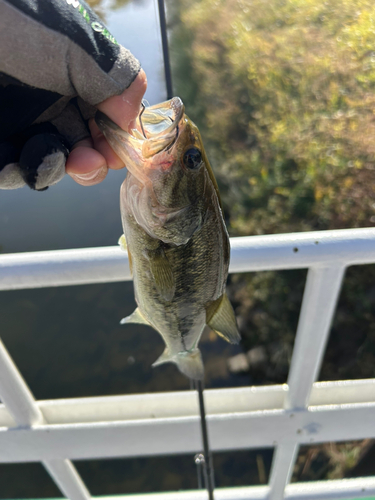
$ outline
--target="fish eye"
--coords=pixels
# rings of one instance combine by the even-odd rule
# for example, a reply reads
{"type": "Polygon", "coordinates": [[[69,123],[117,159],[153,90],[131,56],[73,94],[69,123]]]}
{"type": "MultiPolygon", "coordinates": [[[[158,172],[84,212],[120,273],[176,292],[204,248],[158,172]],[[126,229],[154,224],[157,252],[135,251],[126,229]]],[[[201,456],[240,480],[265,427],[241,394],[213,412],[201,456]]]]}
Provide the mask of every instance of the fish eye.
{"type": "Polygon", "coordinates": [[[202,155],[200,151],[196,148],[190,148],[184,153],[183,158],[183,162],[185,166],[186,167],[191,170],[197,170],[200,166],[202,162],[202,155]]]}

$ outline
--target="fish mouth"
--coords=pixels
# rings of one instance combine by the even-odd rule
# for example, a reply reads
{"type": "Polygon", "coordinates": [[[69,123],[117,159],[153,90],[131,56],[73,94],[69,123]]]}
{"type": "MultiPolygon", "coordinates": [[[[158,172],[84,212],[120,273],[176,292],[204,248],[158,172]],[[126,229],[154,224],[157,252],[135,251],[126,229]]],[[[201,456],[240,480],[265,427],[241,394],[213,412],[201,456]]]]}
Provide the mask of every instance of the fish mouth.
{"type": "Polygon", "coordinates": [[[150,159],[157,154],[163,151],[171,150],[179,135],[180,129],[179,125],[184,115],[184,105],[182,101],[179,97],[175,97],[170,100],[152,106],[146,107],[142,102],[142,108],[137,118],[131,128],[128,132],[124,131],[102,112],[97,111],[95,118],[96,123],[114,151],[124,162],[129,171],[138,177],[142,177],[141,172],[146,166],[150,164],[150,159]]]}

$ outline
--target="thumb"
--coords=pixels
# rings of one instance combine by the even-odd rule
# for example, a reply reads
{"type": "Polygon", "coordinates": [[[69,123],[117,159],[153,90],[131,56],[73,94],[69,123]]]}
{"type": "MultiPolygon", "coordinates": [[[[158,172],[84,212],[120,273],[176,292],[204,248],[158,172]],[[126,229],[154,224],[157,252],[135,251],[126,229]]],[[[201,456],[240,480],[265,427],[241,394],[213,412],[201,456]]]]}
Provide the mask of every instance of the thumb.
{"type": "Polygon", "coordinates": [[[130,86],[121,94],[117,96],[112,96],[96,106],[97,108],[108,116],[112,120],[124,130],[128,131],[132,123],[137,117],[140,111],[142,99],[147,89],[147,78],[145,73],[142,68],[130,86]]]}
{"type": "MultiPolygon", "coordinates": [[[[93,149],[81,143],[76,144],[76,148],[70,153],[66,166],[66,171],[73,177],[75,181],[83,185],[92,185],[102,181],[107,172],[108,168],[115,169],[120,169],[124,167],[122,160],[116,155],[107,142],[105,138],[93,120],[89,124],[94,147],[93,149]]],[[[147,80],[145,72],[142,69],[130,86],[117,96],[113,96],[98,104],[97,108],[104,113],[123,129],[128,130],[132,128],[132,123],[138,116],[141,106],[142,99],[147,87],[147,80]]]]}

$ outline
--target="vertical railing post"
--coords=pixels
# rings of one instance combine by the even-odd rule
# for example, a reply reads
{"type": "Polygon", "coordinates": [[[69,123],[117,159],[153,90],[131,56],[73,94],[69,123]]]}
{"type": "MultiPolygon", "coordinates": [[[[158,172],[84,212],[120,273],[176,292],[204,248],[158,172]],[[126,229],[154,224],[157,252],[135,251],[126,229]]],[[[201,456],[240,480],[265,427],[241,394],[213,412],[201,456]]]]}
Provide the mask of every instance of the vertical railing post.
{"type": "Polygon", "coordinates": [[[318,377],[339,295],[345,271],[345,266],[335,266],[333,267],[325,267],[311,268],[308,273],[303,300],[288,379],[289,392],[287,396],[286,409],[305,408],[308,404],[313,384],[318,377]]]}
{"type": "MultiPolygon", "coordinates": [[[[343,265],[327,267],[315,267],[309,268],[303,299],[288,380],[289,391],[286,398],[285,409],[296,411],[307,408],[313,384],[318,376],[330,330],[331,325],[340,291],[345,269],[343,265]]],[[[285,487],[290,482],[295,461],[297,457],[299,448],[298,441],[287,440],[289,442],[279,442],[276,448],[272,465],[270,483],[270,500],[281,500],[284,496],[285,487]]]]}
{"type": "MultiPolygon", "coordinates": [[[[14,363],[1,340],[0,341],[0,398],[17,424],[24,427],[30,427],[46,423],[43,414],[37,405],[31,392],[14,363]]],[[[71,500],[90,500],[90,495],[74,466],[69,460],[49,460],[42,463],[45,467],[63,494],[71,500]]]]}

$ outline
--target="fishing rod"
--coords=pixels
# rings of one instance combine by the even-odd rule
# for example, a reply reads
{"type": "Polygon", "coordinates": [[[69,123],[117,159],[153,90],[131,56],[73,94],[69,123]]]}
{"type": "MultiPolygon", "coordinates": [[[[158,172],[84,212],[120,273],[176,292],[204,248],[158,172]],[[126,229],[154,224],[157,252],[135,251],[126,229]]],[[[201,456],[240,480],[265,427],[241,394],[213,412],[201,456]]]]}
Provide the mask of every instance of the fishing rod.
{"type": "Polygon", "coordinates": [[[203,382],[200,380],[191,380],[192,384],[192,388],[198,392],[198,396],[200,415],[201,430],[203,445],[203,453],[199,453],[195,455],[194,460],[197,466],[198,482],[198,488],[203,488],[202,473],[203,470],[204,483],[208,493],[208,500],[214,500],[214,472],[212,456],[209,445],[204,401],[203,392],[203,382]]]}
{"type": "Polygon", "coordinates": [[[167,26],[165,10],[164,0],[158,0],[159,16],[160,29],[161,33],[162,45],[164,65],[164,70],[166,83],[167,93],[167,99],[171,99],[173,97],[172,82],[170,61],[169,52],[167,30],[167,26]]]}

